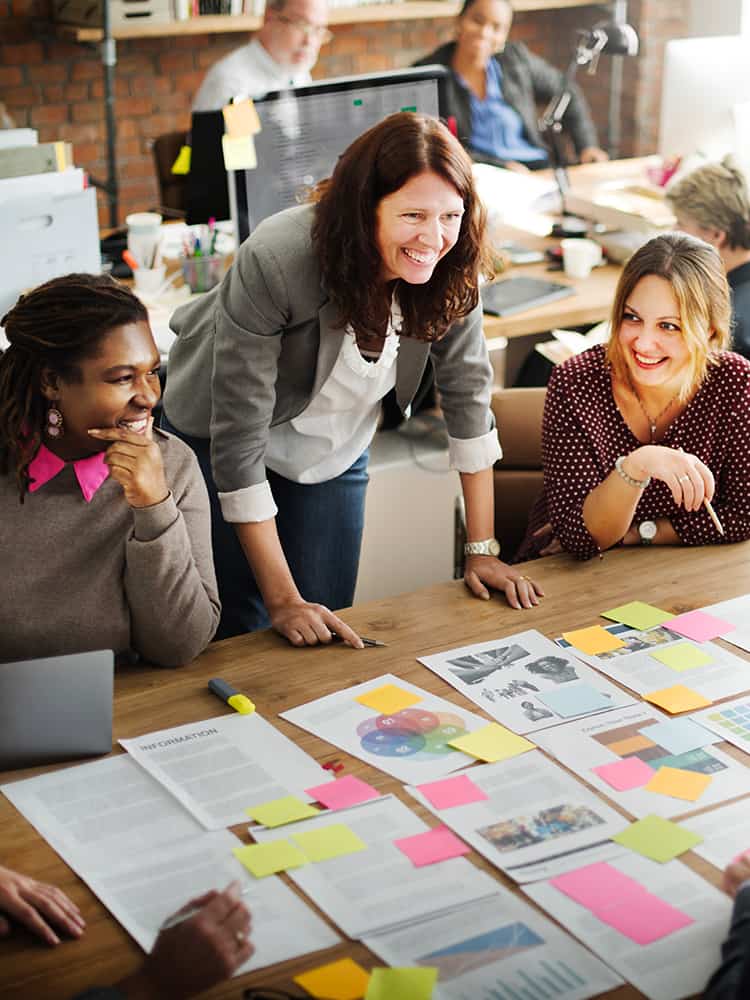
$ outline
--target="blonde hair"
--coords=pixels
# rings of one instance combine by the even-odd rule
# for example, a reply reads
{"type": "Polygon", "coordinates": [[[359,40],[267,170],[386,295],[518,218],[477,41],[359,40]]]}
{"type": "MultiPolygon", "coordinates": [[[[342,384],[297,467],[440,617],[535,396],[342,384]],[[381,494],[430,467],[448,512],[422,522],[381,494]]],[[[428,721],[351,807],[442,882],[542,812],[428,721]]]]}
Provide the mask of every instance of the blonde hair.
{"type": "Polygon", "coordinates": [[[729,347],[731,338],[730,329],[731,308],[729,288],[720,256],[708,243],[682,233],[672,232],[660,235],[648,241],[630,258],[621,275],[617,287],[611,315],[611,330],[607,348],[607,358],[618,378],[628,383],[628,375],[619,333],[628,300],[641,279],[650,275],[661,277],[669,283],[678,302],[682,334],[690,357],[688,375],[678,396],[683,401],[704,381],[709,366],[718,362],[720,353],[729,347]]]}
{"type": "Polygon", "coordinates": [[[677,215],[685,215],[706,229],[718,229],[725,232],[731,248],[741,247],[750,250],[750,199],[745,175],[730,155],[720,163],[707,164],[694,170],[670,187],[666,193],[666,198],[677,215]]]}

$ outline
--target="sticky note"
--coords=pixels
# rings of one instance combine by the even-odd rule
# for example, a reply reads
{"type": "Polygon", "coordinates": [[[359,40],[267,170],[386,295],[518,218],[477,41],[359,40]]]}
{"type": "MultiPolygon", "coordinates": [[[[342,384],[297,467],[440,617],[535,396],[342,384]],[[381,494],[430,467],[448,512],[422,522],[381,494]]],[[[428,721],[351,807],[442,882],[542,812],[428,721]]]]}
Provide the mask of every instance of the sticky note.
{"type": "Polygon", "coordinates": [[[638,944],[645,946],[680,929],[693,923],[693,918],[648,892],[644,891],[635,904],[619,906],[597,914],[600,920],[626,936],[638,944]]]}
{"type": "Polygon", "coordinates": [[[332,810],[345,808],[380,797],[380,793],[369,784],[351,775],[347,775],[330,782],[306,789],[306,793],[323,805],[332,810]]]}
{"type": "Polygon", "coordinates": [[[626,738],[612,743],[607,743],[607,749],[621,757],[631,754],[635,754],[642,750],[650,748],[656,745],[642,733],[635,736],[626,738]]]}
{"type": "Polygon", "coordinates": [[[191,165],[191,147],[187,145],[183,145],[180,149],[177,157],[171,167],[171,173],[175,175],[185,175],[189,174],[191,165]]]}
{"type": "Polygon", "coordinates": [[[711,775],[665,766],[658,769],[649,783],[644,788],[649,791],[688,801],[697,801],[712,781],[711,775]]]}
{"type": "Polygon", "coordinates": [[[225,105],[222,109],[226,132],[231,136],[241,137],[254,135],[261,131],[261,123],[256,109],[252,100],[248,99],[225,105]]]}
{"type": "Polygon", "coordinates": [[[492,762],[512,757],[535,748],[535,744],[521,736],[517,735],[498,723],[493,722],[471,733],[466,734],[449,741],[448,745],[477,758],[485,761],[492,762]]]}
{"type": "Polygon", "coordinates": [[[563,633],[563,638],[577,649],[589,655],[593,655],[622,648],[625,644],[622,640],[610,633],[601,626],[598,625],[563,633]]]}
{"type": "Polygon", "coordinates": [[[365,1000],[431,1000],[438,972],[436,967],[420,967],[418,968],[376,968],[372,971],[365,1000]]]}
{"type": "Polygon", "coordinates": [[[670,613],[641,601],[633,601],[601,613],[602,617],[625,624],[632,628],[643,630],[662,624],[674,616],[670,613]]]}
{"type": "Polygon", "coordinates": [[[294,981],[310,995],[321,1000],[361,1000],[367,990],[370,974],[351,958],[345,958],[318,967],[294,976],[294,981]]]}
{"type": "Polygon", "coordinates": [[[320,814],[319,810],[294,796],[287,796],[245,809],[246,814],[266,827],[275,827],[320,814]]]}
{"type": "Polygon", "coordinates": [[[671,714],[675,714],[696,709],[710,706],[712,702],[686,686],[680,684],[648,693],[643,696],[644,700],[648,701],[664,709],[671,714]]]}
{"type": "Polygon", "coordinates": [[[388,683],[356,697],[356,701],[385,715],[394,714],[422,701],[421,697],[394,684],[388,683]]]}
{"type": "Polygon", "coordinates": [[[643,733],[664,749],[671,755],[677,755],[705,747],[716,741],[719,738],[689,718],[677,718],[645,727],[643,733]]]}
{"type": "Polygon", "coordinates": [[[303,853],[286,840],[278,840],[259,844],[247,845],[233,849],[233,854],[255,877],[260,878],[277,872],[299,867],[307,863],[307,859],[303,853]]]}
{"type": "Polygon", "coordinates": [[[601,692],[591,685],[585,682],[569,682],[556,688],[537,693],[536,697],[559,716],[565,718],[608,709],[612,707],[611,697],[601,692]]]}
{"type": "Polygon", "coordinates": [[[597,914],[612,906],[617,906],[630,899],[638,898],[644,891],[640,884],[611,865],[605,862],[597,862],[550,879],[550,884],[591,911],[597,914]]]}
{"type": "Polygon", "coordinates": [[[412,836],[395,840],[393,844],[408,857],[416,867],[421,867],[464,855],[470,852],[470,848],[445,826],[441,826],[434,829],[412,836]]]}
{"type": "Polygon", "coordinates": [[[681,642],[665,648],[650,651],[651,656],[673,670],[679,672],[713,663],[713,658],[699,647],[689,642],[681,642]]]}
{"type": "Polygon", "coordinates": [[[231,136],[225,133],[222,137],[222,146],[225,170],[248,170],[257,168],[257,159],[254,141],[251,135],[241,136],[231,136]]]}
{"type": "Polygon", "coordinates": [[[308,860],[312,862],[319,862],[360,851],[366,850],[367,846],[350,828],[343,824],[332,824],[332,825],[295,833],[292,838],[301,849],[308,860]]]}
{"type": "Polygon", "coordinates": [[[656,815],[650,815],[631,824],[624,830],[610,839],[656,862],[665,863],[680,855],[703,841],[702,837],[673,822],[656,815]]]}
{"type": "Polygon", "coordinates": [[[704,642],[715,638],[735,629],[733,624],[701,611],[693,611],[669,619],[665,624],[667,628],[697,642],[704,642]]]}
{"type": "Polygon", "coordinates": [[[619,792],[641,787],[647,784],[655,774],[654,769],[637,757],[630,757],[611,763],[592,768],[595,773],[611,787],[619,792]]]}
{"type": "Polygon", "coordinates": [[[421,791],[435,809],[445,809],[480,801],[487,801],[488,795],[466,775],[462,774],[416,786],[421,791]]]}

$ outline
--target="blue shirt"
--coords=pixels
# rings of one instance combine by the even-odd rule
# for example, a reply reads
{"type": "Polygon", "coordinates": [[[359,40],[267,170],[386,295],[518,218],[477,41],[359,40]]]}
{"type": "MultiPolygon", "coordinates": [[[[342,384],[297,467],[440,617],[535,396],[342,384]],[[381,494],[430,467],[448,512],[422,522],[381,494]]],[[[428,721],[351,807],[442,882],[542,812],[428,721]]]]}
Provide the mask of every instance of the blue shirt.
{"type": "Polygon", "coordinates": [[[490,59],[486,69],[486,97],[482,101],[474,94],[460,75],[456,74],[461,84],[467,89],[470,99],[472,126],[470,144],[472,148],[501,160],[526,163],[548,159],[545,150],[528,142],[523,133],[524,128],[522,119],[515,109],[504,100],[502,93],[502,70],[495,59],[490,59]]]}

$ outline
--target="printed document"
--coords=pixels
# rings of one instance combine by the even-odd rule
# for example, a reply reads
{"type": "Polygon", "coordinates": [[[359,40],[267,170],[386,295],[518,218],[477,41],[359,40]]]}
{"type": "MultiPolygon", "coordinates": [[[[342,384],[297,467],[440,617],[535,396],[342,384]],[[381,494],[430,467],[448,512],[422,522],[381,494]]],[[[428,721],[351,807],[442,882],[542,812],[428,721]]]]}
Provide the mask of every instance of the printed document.
{"type": "Polygon", "coordinates": [[[245,808],[294,794],[311,801],[302,789],[334,779],[332,775],[258,714],[247,715],[234,714],[154,732],[141,737],[119,741],[137,763],[154,777],[208,829],[214,830],[246,821],[245,808]]]}
{"type": "Polygon", "coordinates": [[[693,848],[694,852],[722,871],[737,855],[750,849],[750,797],[684,820],[681,824],[692,832],[700,835],[705,839],[702,843],[693,848]]]}
{"type": "Polygon", "coordinates": [[[736,626],[736,628],[722,636],[723,640],[734,645],[743,650],[750,652],[750,594],[738,597],[701,608],[700,610],[724,620],[736,626]]]}

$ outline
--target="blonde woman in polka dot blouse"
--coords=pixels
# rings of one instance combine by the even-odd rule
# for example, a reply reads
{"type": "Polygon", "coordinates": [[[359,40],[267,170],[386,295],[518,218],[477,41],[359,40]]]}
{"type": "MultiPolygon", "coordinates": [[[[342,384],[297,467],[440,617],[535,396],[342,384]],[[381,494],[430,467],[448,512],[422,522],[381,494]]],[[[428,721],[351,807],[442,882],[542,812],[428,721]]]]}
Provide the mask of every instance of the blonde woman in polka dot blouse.
{"type": "Polygon", "coordinates": [[[628,262],[619,281],[612,312],[611,335],[607,345],[595,347],[557,367],[549,383],[543,422],[544,489],[532,512],[528,532],[516,559],[532,559],[562,549],[584,560],[618,544],[693,545],[735,542],[750,538],[750,361],[729,351],[730,295],[719,254],[708,244],[683,234],[667,233],[650,240],[628,262]],[[725,534],[715,525],[703,501],[710,501],[725,534]]]}

